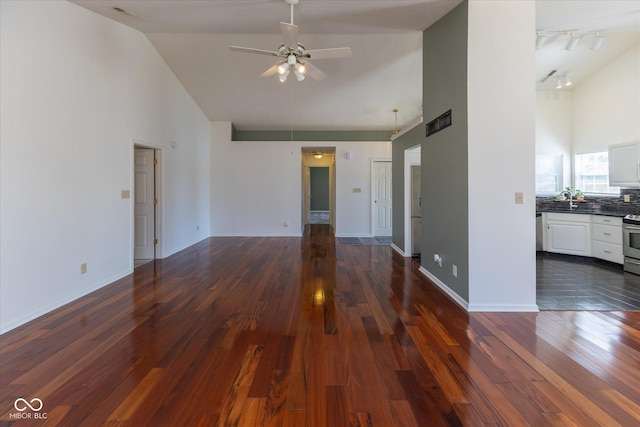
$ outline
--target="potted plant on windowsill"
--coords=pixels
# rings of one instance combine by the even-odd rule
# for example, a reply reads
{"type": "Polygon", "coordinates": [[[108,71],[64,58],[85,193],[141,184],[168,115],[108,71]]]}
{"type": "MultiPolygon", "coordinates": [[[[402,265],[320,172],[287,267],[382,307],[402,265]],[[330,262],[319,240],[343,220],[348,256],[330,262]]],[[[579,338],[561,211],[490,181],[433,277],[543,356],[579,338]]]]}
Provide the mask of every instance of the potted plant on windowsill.
{"type": "Polygon", "coordinates": [[[584,202],[584,193],[580,190],[576,190],[574,194],[575,198],[577,202],[584,202]]]}

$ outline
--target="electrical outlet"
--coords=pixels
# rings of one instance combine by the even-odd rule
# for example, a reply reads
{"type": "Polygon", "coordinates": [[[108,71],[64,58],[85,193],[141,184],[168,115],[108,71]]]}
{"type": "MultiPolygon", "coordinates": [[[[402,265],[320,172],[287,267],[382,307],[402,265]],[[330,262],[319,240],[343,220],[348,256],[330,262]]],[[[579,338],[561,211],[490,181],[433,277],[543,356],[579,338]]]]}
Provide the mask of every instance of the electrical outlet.
{"type": "Polygon", "coordinates": [[[457,267],[456,265],[452,265],[452,273],[454,277],[457,277],[458,271],[457,272],[457,267]]]}
{"type": "Polygon", "coordinates": [[[629,194],[625,194],[623,197],[624,202],[630,202],[630,196],[629,194]]]}
{"type": "Polygon", "coordinates": [[[87,272],[87,263],[82,263],[80,266],[80,274],[86,274],[87,272]]]}

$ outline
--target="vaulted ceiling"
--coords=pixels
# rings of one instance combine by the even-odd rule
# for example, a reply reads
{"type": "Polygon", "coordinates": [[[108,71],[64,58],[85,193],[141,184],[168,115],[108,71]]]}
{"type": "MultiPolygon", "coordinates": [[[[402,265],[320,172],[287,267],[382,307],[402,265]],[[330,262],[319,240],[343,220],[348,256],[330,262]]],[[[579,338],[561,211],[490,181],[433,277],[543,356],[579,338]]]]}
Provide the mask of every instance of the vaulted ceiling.
{"type": "MultiPolygon", "coordinates": [[[[206,1],[136,0],[72,0],[77,4],[143,32],[148,38],[210,120],[230,120],[240,130],[294,129],[299,130],[392,130],[396,125],[393,109],[398,108],[397,121],[399,128],[421,115],[422,97],[422,32],[459,4],[461,0],[303,0],[294,8],[294,23],[299,26],[300,41],[308,49],[350,46],[354,55],[350,58],[328,59],[313,62],[329,76],[321,81],[291,79],[281,84],[276,77],[260,78],[260,74],[276,62],[278,58],[229,51],[229,46],[234,45],[275,51],[282,41],[279,22],[290,22],[291,10],[284,0],[210,0],[206,1]]],[[[541,1],[537,3],[537,29],[557,31],[537,54],[536,75],[539,82],[553,67],[571,73],[575,85],[640,40],[640,1],[541,1]],[[600,51],[590,50],[586,40],[570,52],[563,49],[564,43],[561,31],[562,30],[601,31],[607,37],[600,51]]],[[[538,90],[550,89],[551,81],[538,85],[538,90]]]]}

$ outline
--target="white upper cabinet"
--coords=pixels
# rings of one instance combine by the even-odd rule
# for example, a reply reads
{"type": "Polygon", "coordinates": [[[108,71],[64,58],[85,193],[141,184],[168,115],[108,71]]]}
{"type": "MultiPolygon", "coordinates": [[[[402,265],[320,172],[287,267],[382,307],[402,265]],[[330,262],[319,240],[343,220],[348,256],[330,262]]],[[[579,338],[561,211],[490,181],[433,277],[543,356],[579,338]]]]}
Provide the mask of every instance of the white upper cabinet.
{"type": "Polygon", "coordinates": [[[636,188],[640,187],[640,143],[635,142],[610,145],[608,149],[609,179],[609,186],[632,188],[636,188]]]}

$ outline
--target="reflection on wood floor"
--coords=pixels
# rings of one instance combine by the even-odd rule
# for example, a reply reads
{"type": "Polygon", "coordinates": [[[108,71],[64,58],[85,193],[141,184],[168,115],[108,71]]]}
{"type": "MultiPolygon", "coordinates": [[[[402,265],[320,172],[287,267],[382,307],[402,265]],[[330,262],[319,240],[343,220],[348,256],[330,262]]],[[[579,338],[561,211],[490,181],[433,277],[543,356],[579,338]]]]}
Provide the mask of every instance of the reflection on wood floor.
{"type": "MultiPolygon", "coordinates": [[[[330,225],[310,225],[303,237],[210,238],[164,260],[155,260],[136,269],[134,274],[0,337],[0,419],[4,422],[15,420],[15,399],[41,399],[49,424],[64,426],[88,425],[173,426],[181,425],[334,426],[530,425],[629,426],[640,423],[640,313],[610,312],[465,313],[418,272],[418,263],[394,254],[389,246],[336,245],[330,225]]],[[[25,420],[23,425],[41,425],[33,420],[25,420]]]]}

